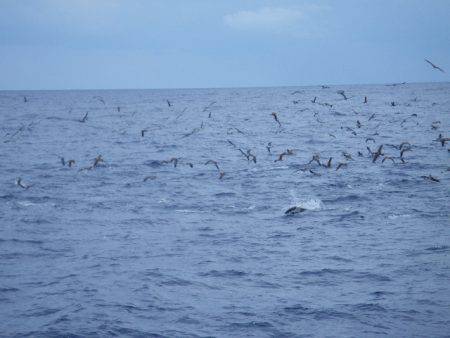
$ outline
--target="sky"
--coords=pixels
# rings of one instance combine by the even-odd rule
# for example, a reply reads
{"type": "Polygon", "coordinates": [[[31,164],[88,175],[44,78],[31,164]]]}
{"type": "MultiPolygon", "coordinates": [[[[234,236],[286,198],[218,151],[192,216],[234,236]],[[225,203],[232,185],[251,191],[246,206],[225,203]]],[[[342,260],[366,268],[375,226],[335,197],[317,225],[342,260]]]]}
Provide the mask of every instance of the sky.
{"type": "Polygon", "coordinates": [[[6,0],[0,0],[0,90],[27,89],[104,89],[293,86],[331,84],[359,84],[409,82],[438,82],[450,80],[450,0],[341,0],[337,1],[249,0],[6,0]],[[424,62],[425,57],[441,67],[447,72],[439,72],[424,62]]]}

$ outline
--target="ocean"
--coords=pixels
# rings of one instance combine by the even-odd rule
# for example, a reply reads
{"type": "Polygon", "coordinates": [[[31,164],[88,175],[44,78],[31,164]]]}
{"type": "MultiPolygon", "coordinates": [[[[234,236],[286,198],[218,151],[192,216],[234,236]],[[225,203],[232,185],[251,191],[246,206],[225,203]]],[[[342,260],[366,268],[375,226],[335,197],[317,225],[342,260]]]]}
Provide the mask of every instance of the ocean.
{"type": "Polygon", "coordinates": [[[444,337],[450,336],[450,162],[450,144],[440,140],[450,137],[450,83],[215,89],[44,91],[0,91],[0,332],[1,336],[66,337],[126,336],[165,337],[444,337]],[[292,206],[297,213],[284,214],[292,206]]]}

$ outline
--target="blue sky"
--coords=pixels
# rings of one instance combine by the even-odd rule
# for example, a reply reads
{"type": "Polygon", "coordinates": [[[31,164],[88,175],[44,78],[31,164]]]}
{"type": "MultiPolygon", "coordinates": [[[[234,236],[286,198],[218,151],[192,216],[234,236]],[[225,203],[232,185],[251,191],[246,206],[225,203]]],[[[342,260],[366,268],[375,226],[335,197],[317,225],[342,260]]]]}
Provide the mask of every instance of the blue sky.
{"type": "Polygon", "coordinates": [[[450,81],[450,1],[445,0],[335,1],[177,0],[70,0],[0,0],[0,89],[73,89],[219,87],[260,86],[294,86],[298,85],[445,81],[450,81]],[[428,58],[446,70],[446,74],[436,71],[423,61],[428,58]]]}

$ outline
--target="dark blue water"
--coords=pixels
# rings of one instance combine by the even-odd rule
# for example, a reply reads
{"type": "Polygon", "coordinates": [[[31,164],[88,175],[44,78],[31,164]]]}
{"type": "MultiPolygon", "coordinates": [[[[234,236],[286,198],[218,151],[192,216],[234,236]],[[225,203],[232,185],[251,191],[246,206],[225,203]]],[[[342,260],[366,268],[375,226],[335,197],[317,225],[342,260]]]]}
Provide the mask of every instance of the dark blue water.
{"type": "Polygon", "coordinates": [[[450,83],[364,86],[242,89],[0,92],[0,331],[2,336],[69,336],[240,337],[354,337],[386,335],[394,337],[441,337],[450,335],[450,199],[449,142],[443,146],[435,139],[450,136],[450,83]],[[331,168],[308,163],[315,153],[323,164],[332,156],[331,168]],[[383,143],[383,153],[375,163],[366,146],[375,151],[383,143]],[[410,143],[401,163],[397,147],[406,140],[410,143]],[[285,209],[298,205],[306,211],[285,217],[285,209]],[[105,160],[90,170],[79,170],[92,165],[99,154],[105,160]],[[76,160],[75,166],[62,165],[60,157],[76,160]],[[295,153],[274,162],[287,147],[295,153]],[[247,159],[237,148],[256,156],[256,162],[247,159]],[[217,161],[223,179],[213,164],[204,165],[209,159],[217,161]],[[281,128],[270,113],[277,112],[281,128]],[[437,182],[421,177],[431,175],[441,181],[437,182]],[[347,101],[335,91],[345,90],[347,101]],[[393,156],[395,163],[388,159],[381,163],[384,156],[393,156]],[[14,183],[19,176],[22,184],[27,190],[14,183]],[[167,160],[178,158],[176,167],[167,160]],[[335,171],[339,162],[347,165],[335,171]],[[88,111],[86,122],[79,122],[88,111]],[[265,147],[271,143],[271,154],[265,147]]]}

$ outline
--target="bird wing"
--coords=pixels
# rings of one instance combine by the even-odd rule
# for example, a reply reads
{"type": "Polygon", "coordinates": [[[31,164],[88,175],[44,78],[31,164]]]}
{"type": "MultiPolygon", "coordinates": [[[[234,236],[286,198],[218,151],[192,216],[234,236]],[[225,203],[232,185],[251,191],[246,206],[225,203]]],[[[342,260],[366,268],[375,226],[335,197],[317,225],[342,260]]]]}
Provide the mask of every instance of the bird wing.
{"type": "Polygon", "coordinates": [[[426,59],[423,59],[428,63],[434,68],[439,70],[444,73],[446,72],[441,68],[438,66],[437,66],[430,61],[426,59]]]}

